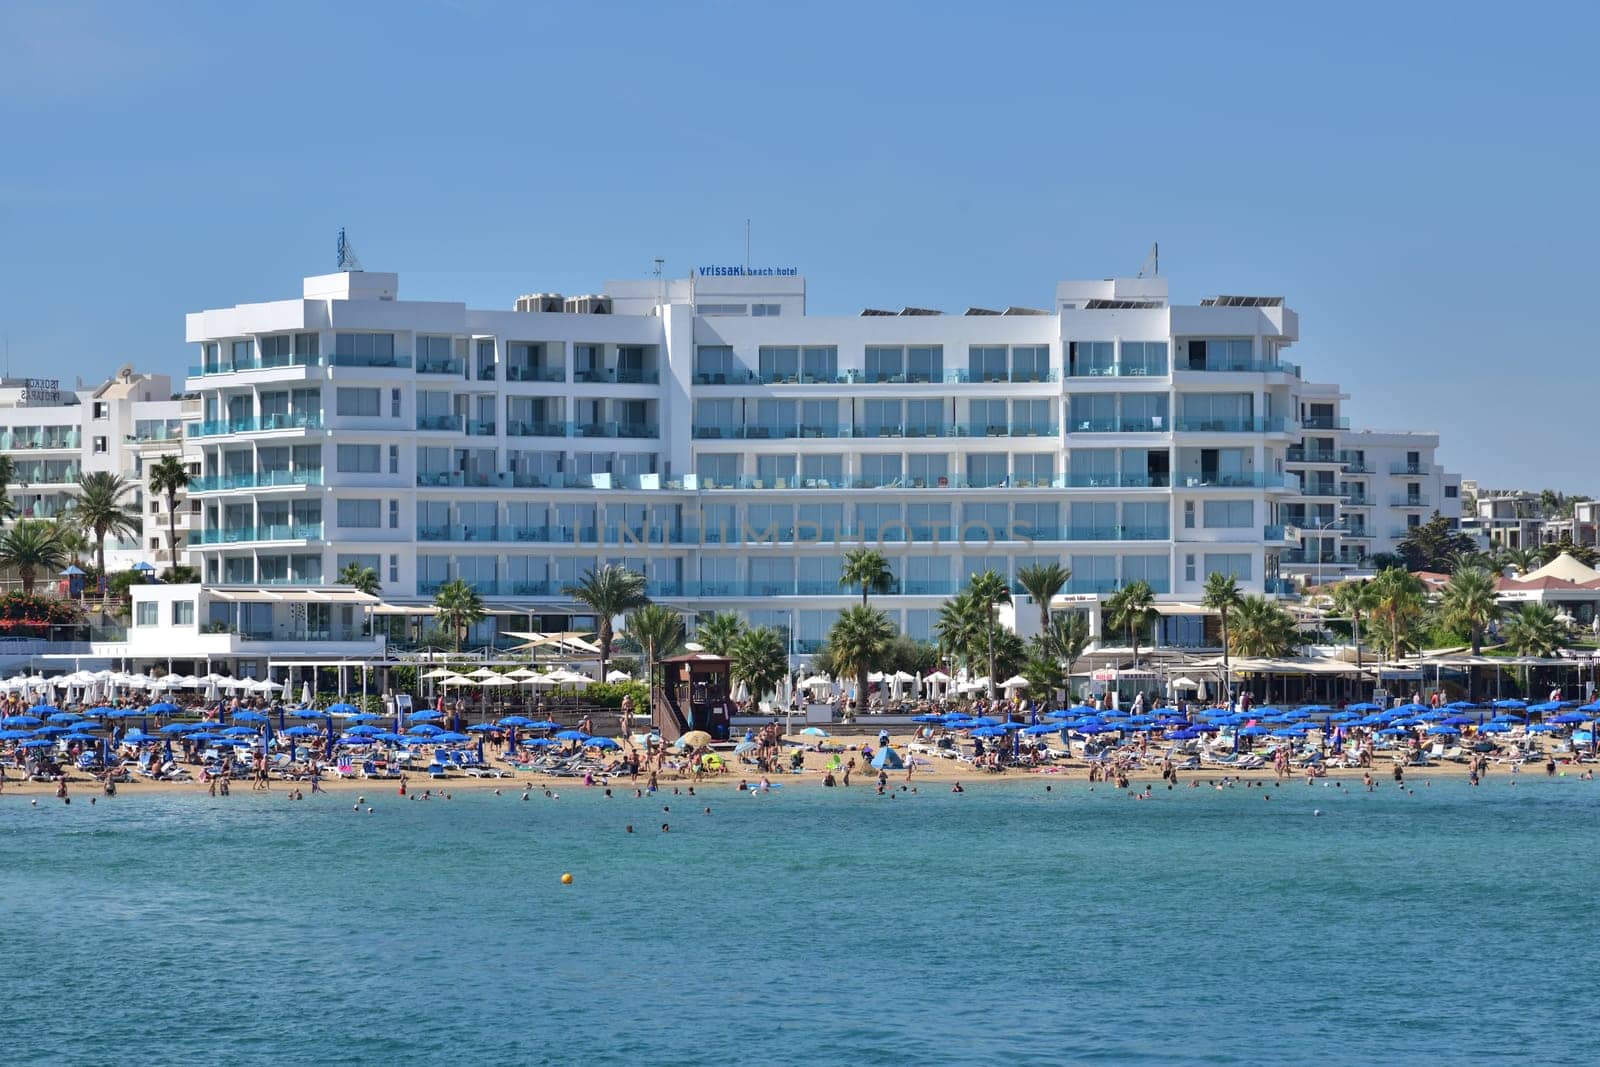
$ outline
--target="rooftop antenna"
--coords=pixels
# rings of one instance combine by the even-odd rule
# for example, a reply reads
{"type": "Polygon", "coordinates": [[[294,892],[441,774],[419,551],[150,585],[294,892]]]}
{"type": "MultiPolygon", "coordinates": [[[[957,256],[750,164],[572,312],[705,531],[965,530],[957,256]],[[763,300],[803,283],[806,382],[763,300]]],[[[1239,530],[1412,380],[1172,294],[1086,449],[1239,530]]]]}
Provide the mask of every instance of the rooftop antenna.
{"type": "Polygon", "coordinates": [[[747,216],[746,225],[746,243],[745,274],[749,274],[751,258],[750,252],[751,246],[751,221],[747,216]]]}
{"type": "Polygon", "coordinates": [[[1159,246],[1158,242],[1153,242],[1149,253],[1145,259],[1137,276],[1141,278],[1159,276],[1159,246]]]}
{"type": "Polygon", "coordinates": [[[337,271],[342,272],[360,272],[362,268],[353,248],[348,241],[345,230],[342,226],[338,231],[337,246],[337,271]]]}
{"type": "Polygon", "coordinates": [[[656,256],[653,260],[653,274],[656,285],[656,298],[658,307],[666,302],[662,279],[662,272],[665,260],[656,256]]]}

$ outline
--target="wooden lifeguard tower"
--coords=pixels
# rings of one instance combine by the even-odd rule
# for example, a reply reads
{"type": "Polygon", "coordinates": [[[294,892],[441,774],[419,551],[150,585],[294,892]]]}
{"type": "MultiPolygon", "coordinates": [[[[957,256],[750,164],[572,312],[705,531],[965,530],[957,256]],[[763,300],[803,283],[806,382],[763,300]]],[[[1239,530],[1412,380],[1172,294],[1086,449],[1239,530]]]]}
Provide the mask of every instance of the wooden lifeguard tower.
{"type": "Polygon", "coordinates": [[[727,741],[730,736],[730,719],[735,706],[729,696],[731,688],[731,660],[702,652],[663,659],[658,665],[657,685],[652,720],[657,733],[670,744],[689,731],[704,731],[716,741],[727,741]]]}

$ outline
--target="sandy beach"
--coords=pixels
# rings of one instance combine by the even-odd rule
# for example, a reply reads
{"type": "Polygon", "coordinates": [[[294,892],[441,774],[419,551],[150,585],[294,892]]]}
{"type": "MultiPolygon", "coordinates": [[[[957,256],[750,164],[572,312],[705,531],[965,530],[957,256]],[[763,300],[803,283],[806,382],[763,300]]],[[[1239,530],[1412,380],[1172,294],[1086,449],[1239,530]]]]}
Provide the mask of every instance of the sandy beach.
{"type": "MultiPolygon", "coordinates": [[[[950,789],[958,781],[964,789],[1040,781],[1088,781],[1090,764],[1080,760],[1058,760],[1044,767],[995,771],[977,768],[965,761],[934,757],[911,768],[887,772],[890,785],[933,783],[950,789]]],[[[474,791],[573,790],[597,789],[630,790],[647,788],[648,772],[633,779],[624,773],[588,786],[579,778],[510,769],[494,760],[492,750],[486,753],[489,762],[506,770],[503,778],[480,778],[458,774],[436,779],[421,771],[408,772],[405,782],[407,794],[474,791]]],[[[874,789],[877,771],[862,765],[859,743],[851,743],[840,752],[805,751],[803,772],[768,776],[773,783],[789,788],[824,788],[824,766],[834,755],[858,761],[847,788],[874,789]]],[[[700,775],[670,771],[658,775],[658,789],[737,789],[741,782],[754,787],[763,776],[756,768],[730,763],[725,773],[700,775]]],[[[396,779],[329,776],[322,777],[318,785],[326,793],[375,796],[397,794],[402,783],[396,779]]],[[[1271,765],[1249,770],[1212,766],[1177,771],[1179,786],[1229,779],[1272,782],[1276,777],[1271,765]]],[[[211,784],[198,781],[157,781],[135,776],[134,781],[118,783],[117,798],[142,795],[194,793],[207,796],[211,784]]],[[[1359,781],[1368,772],[1378,783],[1392,782],[1395,762],[1388,753],[1379,753],[1371,768],[1328,767],[1321,778],[1359,781]]],[[[7,796],[55,798],[56,783],[20,781],[16,769],[9,767],[1,801],[7,796]]],[[[1466,777],[1470,771],[1465,763],[1437,761],[1427,766],[1407,766],[1404,771],[1406,781],[1423,781],[1432,777],[1466,777]]],[[[67,776],[70,797],[99,796],[102,788],[100,780],[78,771],[67,776]]],[[[1487,779],[1546,774],[1545,763],[1529,761],[1514,772],[1509,766],[1493,765],[1487,779]]],[[[269,792],[286,795],[297,790],[311,797],[310,781],[272,778],[269,792]]],[[[1130,768],[1126,777],[1135,782],[1162,781],[1159,765],[1130,768]]],[[[236,776],[230,783],[231,792],[251,793],[250,779],[236,776]]],[[[1557,760],[1557,775],[1581,774],[1578,765],[1557,760]]],[[[904,755],[912,736],[891,736],[891,746],[904,755]]],[[[1297,769],[1285,780],[1289,784],[1306,781],[1306,772],[1297,769]]]]}

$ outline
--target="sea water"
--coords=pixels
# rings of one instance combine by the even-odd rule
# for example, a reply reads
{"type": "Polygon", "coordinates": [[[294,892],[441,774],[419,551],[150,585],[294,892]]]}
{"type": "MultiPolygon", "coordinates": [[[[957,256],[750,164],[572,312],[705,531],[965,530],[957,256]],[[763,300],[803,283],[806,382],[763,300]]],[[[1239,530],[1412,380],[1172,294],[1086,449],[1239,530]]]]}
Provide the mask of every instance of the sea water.
{"type": "Polygon", "coordinates": [[[346,792],[289,802],[280,784],[270,795],[124,795],[96,804],[0,796],[0,892],[7,1063],[1045,1063],[1069,1060],[1172,1063],[1429,1062],[1504,1059],[1592,1063],[1599,1054],[1586,1034],[1594,996],[1600,782],[1493,774],[1481,788],[1413,773],[1405,789],[1357,783],[1156,790],[1149,801],[1077,779],[982,783],[959,795],[928,781],[914,794],[792,786],[762,797],[721,788],[643,798],[574,786],[523,802],[517,789],[421,802],[374,782],[361,812],[346,792]]]}

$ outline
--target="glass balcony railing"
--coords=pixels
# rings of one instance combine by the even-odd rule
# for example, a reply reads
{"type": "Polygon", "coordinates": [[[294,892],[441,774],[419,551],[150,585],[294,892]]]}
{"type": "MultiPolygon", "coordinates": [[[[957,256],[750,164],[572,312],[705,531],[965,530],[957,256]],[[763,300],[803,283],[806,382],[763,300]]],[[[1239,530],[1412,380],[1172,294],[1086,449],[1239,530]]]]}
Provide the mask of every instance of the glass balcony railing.
{"type": "Polygon", "coordinates": [[[1306,449],[1298,446],[1293,446],[1286,450],[1285,462],[1294,463],[1337,464],[1343,462],[1341,454],[1333,450],[1306,449]]]}
{"type": "Polygon", "coordinates": [[[1088,433],[1133,432],[1141,433],[1166,432],[1172,428],[1169,420],[1160,416],[1143,417],[1126,416],[1118,418],[1070,418],[1067,427],[1067,433],[1088,433]]]}
{"type": "Polygon", "coordinates": [[[573,436],[587,438],[613,438],[636,439],[653,438],[658,436],[658,429],[654,424],[625,422],[584,422],[573,424],[572,429],[573,436]]]}
{"type": "Polygon", "coordinates": [[[1349,429],[1349,418],[1315,415],[1301,418],[1300,424],[1303,429],[1318,430],[1349,429]]]}
{"type": "Polygon", "coordinates": [[[496,425],[495,421],[475,420],[469,420],[466,424],[466,431],[469,436],[494,436],[496,432],[496,425]]]}
{"type": "Polygon", "coordinates": [[[1268,578],[1263,581],[1264,592],[1270,595],[1285,596],[1296,596],[1296,589],[1292,580],[1284,578],[1268,578]]]}
{"type": "Polygon", "coordinates": [[[520,420],[508,420],[506,430],[507,436],[520,437],[567,437],[567,423],[558,421],[520,420]]]}
{"type": "Polygon", "coordinates": [[[416,366],[417,374],[446,375],[463,376],[465,371],[465,364],[463,359],[451,357],[452,358],[435,358],[419,359],[416,366]]]}
{"type": "Polygon", "coordinates": [[[53,431],[32,433],[14,431],[0,434],[0,449],[12,451],[48,450],[73,450],[81,448],[81,434],[78,430],[53,431]]]}
{"type": "Polygon", "coordinates": [[[1414,494],[1397,494],[1390,497],[1390,506],[1398,508],[1427,508],[1431,505],[1428,497],[1414,494]]]}
{"type": "Polygon", "coordinates": [[[1288,426],[1283,418],[1219,417],[1204,417],[1179,415],[1175,421],[1175,429],[1180,432],[1211,433],[1281,433],[1287,430],[1288,426]]]}
{"type": "Polygon", "coordinates": [[[659,372],[654,369],[616,368],[579,368],[574,371],[573,380],[577,383],[600,384],[659,384],[659,372]]]}
{"type": "Polygon", "coordinates": [[[1283,525],[1268,525],[1263,527],[1263,540],[1268,543],[1281,542],[1285,540],[1287,536],[1287,528],[1283,525]]]}
{"type": "Polygon", "coordinates": [[[1298,495],[1313,497],[1341,497],[1347,494],[1337,485],[1313,483],[1302,485],[1298,488],[1298,495]]]}
{"type": "Polygon", "coordinates": [[[506,369],[506,380],[516,382],[564,382],[566,378],[565,367],[509,364],[506,369]]]}
{"type": "Polygon", "coordinates": [[[1081,364],[1072,368],[1070,376],[1076,378],[1103,378],[1107,377],[1128,378],[1141,378],[1164,377],[1169,373],[1165,363],[1128,363],[1126,364],[1081,364]]]}
{"type": "Polygon", "coordinates": [[[234,419],[212,420],[189,424],[191,433],[196,436],[210,436],[295,429],[319,429],[323,426],[321,412],[308,413],[283,413],[234,419]]]}
{"type": "Polygon", "coordinates": [[[187,490],[198,493],[243,489],[256,489],[286,486],[323,485],[323,470],[317,469],[260,471],[256,472],[205,476],[192,479],[187,490]]]}
{"type": "Polygon", "coordinates": [[[191,542],[206,545],[264,541],[318,540],[322,538],[323,526],[321,522],[309,523],[293,523],[238,527],[210,528],[191,533],[191,542]]]}
{"type": "Polygon", "coordinates": [[[1230,488],[1283,488],[1288,482],[1284,474],[1273,472],[1228,472],[1212,471],[1188,472],[1180,471],[1175,475],[1174,484],[1181,488],[1213,487],[1230,488]]]}
{"type": "Polygon", "coordinates": [[[1210,373],[1279,373],[1300,376],[1301,370],[1299,365],[1283,360],[1274,361],[1242,361],[1208,364],[1202,367],[1180,366],[1176,369],[1181,372],[1210,373]]]}
{"type": "Polygon", "coordinates": [[[419,415],[416,420],[416,426],[417,430],[436,431],[461,432],[463,427],[463,419],[457,415],[419,415]]]}
{"type": "Polygon", "coordinates": [[[1429,473],[1428,466],[1420,463],[1397,463],[1389,465],[1389,474],[1394,475],[1403,475],[1419,476],[1429,473]]]}
{"type": "Polygon", "coordinates": [[[412,358],[406,355],[372,355],[340,354],[336,353],[326,361],[335,367],[399,369],[411,368],[412,358]]]}

